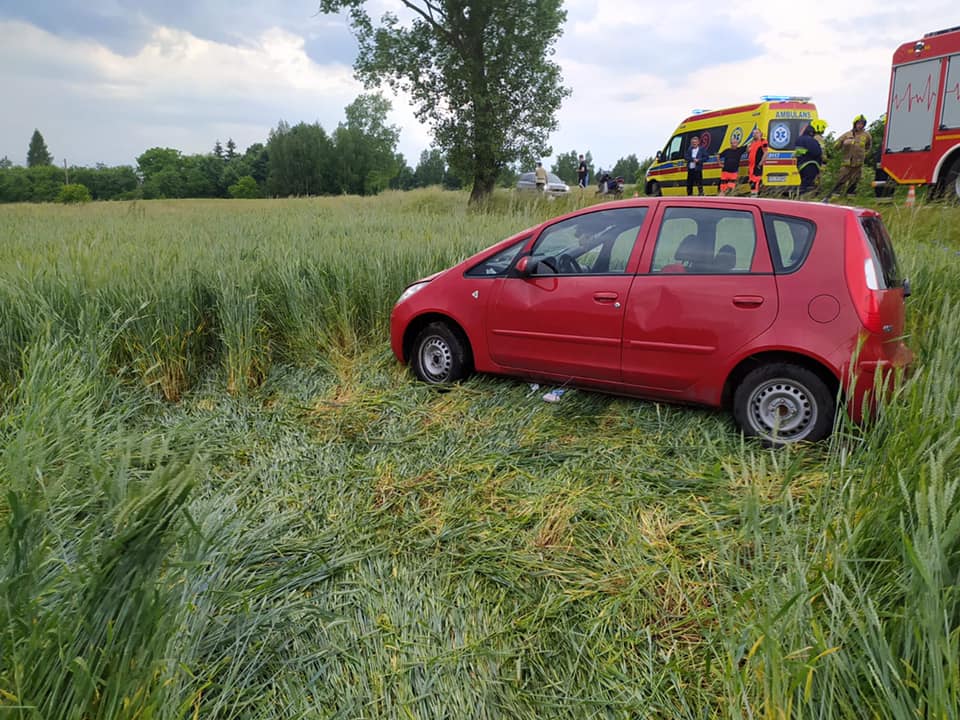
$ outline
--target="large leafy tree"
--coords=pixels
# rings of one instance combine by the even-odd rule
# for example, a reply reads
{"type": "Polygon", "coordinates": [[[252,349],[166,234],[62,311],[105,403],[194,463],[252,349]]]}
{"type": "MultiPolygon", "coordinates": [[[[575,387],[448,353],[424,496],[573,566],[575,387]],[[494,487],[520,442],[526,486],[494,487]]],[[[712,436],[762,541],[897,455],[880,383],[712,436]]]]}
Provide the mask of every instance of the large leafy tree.
{"type": "Polygon", "coordinates": [[[271,196],[308,196],[332,192],[334,155],[332,140],[318,123],[310,124],[302,122],[292,127],[282,120],[270,133],[267,148],[269,156],[269,173],[267,179],[267,189],[271,196]]]}
{"type": "Polygon", "coordinates": [[[30,141],[27,157],[27,167],[36,167],[53,165],[53,158],[48,149],[41,133],[35,129],[30,141]]]}
{"type": "Polygon", "coordinates": [[[403,22],[394,13],[386,13],[376,27],[364,9],[365,0],[319,0],[322,12],[350,11],[351,25],[361,47],[354,69],[369,88],[384,83],[411,96],[417,118],[431,126],[436,146],[444,153],[456,175],[473,178],[472,203],[484,200],[491,194],[501,169],[522,157],[549,155],[548,134],[557,127],[556,114],[568,90],[562,86],[559,66],[550,60],[566,14],[558,0],[399,0],[412,18],[403,22]]]}
{"type": "Polygon", "coordinates": [[[396,146],[400,132],[396,127],[387,124],[387,116],[391,107],[389,101],[378,94],[364,94],[345,108],[346,122],[339,125],[333,135],[337,161],[337,174],[340,192],[355,194],[375,194],[388,187],[390,179],[396,175],[399,169],[396,157],[396,146]]]}

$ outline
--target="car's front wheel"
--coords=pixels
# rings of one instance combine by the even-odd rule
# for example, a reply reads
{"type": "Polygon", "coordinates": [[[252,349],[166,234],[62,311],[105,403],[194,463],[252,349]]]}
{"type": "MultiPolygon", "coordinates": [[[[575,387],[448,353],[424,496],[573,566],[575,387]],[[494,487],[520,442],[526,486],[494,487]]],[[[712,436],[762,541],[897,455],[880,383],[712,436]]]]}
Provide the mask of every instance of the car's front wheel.
{"type": "Polygon", "coordinates": [[[411,357],[411,366],[415,375],[422,381],[432,384],[447,384],[456,382],[468,376],[470,371],[469,353],[466,342],[460,335],[443,322],[435,322],[426,326],[417,336],[414,342],[411,357]]]}
{"type": "Polygon", "coordinates": [[[662,191],[661,187],[659,183],[653,180],[648,187],[646,195],[653,197],[658,197],[662,196],[662,191]]]}
{"type": "Polygon", "coordinates": [[[752,370],[737,387],[734,396],[734,418],[745,435],[758,437],[769,445],[778,446],[801,441],[815,442],[829,436],[833,426],[835,409],[835,397],[824,381],[812,371],[791,363],[772,363],[752,370]]]}

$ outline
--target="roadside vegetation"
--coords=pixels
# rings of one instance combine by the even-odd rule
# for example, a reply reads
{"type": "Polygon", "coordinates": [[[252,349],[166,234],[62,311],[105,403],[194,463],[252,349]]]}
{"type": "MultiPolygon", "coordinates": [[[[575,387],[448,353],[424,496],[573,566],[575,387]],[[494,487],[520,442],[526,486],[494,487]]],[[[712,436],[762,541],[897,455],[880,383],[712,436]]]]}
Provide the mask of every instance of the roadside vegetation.
{"type": "Polygon", "coordinates": [[[960,691],[960,207],[890,204],[881,208],[912,288],[907,323],[918,364],[877,421],[862,429],[843,422],[829,443],[771,451],[742,439],[724,413],[571,391],[553,405],[523,382],[478,376],[444,393],[415,382],[387,347],[389,310],[404,286],[532,224],[574,207],[580,196],[550,202],[498,192],[483,211],[468,209],[467,194],[427,189],[376,196],[273,201],[154,201],[0,206],[0,580],[0,712],[10,718],[636,718],[957,718],[960,691]]]}

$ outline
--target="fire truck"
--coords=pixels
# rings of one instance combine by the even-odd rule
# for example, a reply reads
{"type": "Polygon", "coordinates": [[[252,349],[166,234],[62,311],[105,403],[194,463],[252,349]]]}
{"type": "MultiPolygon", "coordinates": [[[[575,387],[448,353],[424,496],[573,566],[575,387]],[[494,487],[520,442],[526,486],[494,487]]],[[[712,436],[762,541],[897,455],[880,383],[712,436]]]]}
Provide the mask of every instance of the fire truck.
{"type": "Polygon", "coordinates": [[[960,26],[926,34],[921,39],[901,45],[893,56],[885,133],[880,162],[883,171],[899,184],[931,184],[936,194],[960,197],[960,26]]]}

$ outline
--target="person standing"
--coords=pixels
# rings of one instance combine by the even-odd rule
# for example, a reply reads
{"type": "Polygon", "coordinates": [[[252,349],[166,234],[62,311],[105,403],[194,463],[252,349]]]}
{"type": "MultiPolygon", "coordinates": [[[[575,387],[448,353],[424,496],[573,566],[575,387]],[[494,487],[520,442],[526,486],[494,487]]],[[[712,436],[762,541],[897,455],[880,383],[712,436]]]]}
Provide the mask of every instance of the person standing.
{"type": "Polygon", "coordinates": [[[800,177],[799,193],[801,196],[813,190],[816,184],[823,158],[822,149],[816,138],[816,132],[811,122],[806,126],[795,144],[795,156],[800,177]]]}
{"type": "Polygon", "coordinates": [[[872,137],[866,130],[866,117],[861,114],[854,118],[852,130],[846,132],[838,138],[837,143],[840,149],[842,159],[840,171],[837,181],[824,200],[828,201],[842,187],[842,198],[851,193],[855,193],[859,184],[865,159],[872,147],[872,137]]]}
{"type": "Polygon", "coordinates": [[[538,162],[535,171],[535,183],[537,191],[542,193],[545,189],[547,181],[547,173],[541,162],[538,162]]]}
{"type": "Polygon", "coordinates": [[[757,197],[762,183],[763,162],[768,144],[759,128],[753,128],[748,154],[749,166],[749,179],[752,197],[757,197]]]}
{"type": "Polygon", "coordinates": [[[703,196],[703,175],[702,177],[703,165],[706,154],[706,149],[700,146],[700,138],[695,135],[690,138],[690,144],[687,149],[685,155],[685,160],[687,164],[687,180],[686,187],[688,196],[692,195],[694,186],[698,189],[698,195],[703,196]]]}
{"type": "Polygon", "coordinates": [[[739,139],[735,136],[730,138],[730,146],[726,149],[720,152],[718,156],[722,164],[719,191],[723,195],[727,195],[735,191],[739,176],[739,168],[742,157],[748,148],[744,146],[739,145],[739,139]]]}
{"type": "Polygon", "coordinates": [[[588,180],[588,169],[583,154],[579,154],[579,162],[577,171],[578,181],[578,186],[582,189],[586,188],[588,180]]]}

